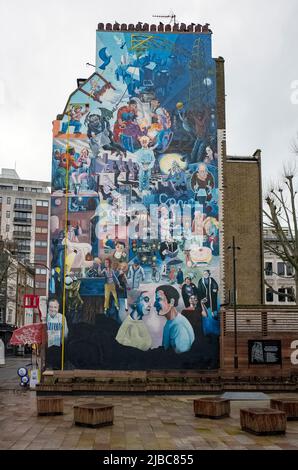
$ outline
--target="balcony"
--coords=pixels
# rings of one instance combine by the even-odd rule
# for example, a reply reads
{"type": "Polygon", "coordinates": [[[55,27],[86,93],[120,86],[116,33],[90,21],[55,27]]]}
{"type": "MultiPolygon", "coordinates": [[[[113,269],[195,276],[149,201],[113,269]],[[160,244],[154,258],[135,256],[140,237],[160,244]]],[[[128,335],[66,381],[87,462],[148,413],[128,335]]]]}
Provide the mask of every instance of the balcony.
{"type": "Polygon", "coordinates": [[[32,210],[32,205],[26,204],[21,204],[15,203],[14,206],[14,210],[22,211],[27,212],[31,212],[32,210]]]}
{"type": "Polygon", "coordinates": [[[31,232],[29,231],[13,231],[13,236],[14,238],[25,239],[31,239],[31,232]]]}
{"type": "Polygon", "coordinates": [[[31,223],[32,219],[30,218],[24,218],[18,217],[14,217],[14,223],[27,225],[31,225],[31,223]]]}
{"type": "Polygon", "coordinates": [[[21,253],[30,253],[30,246],[26,246],[20,245],[18,247],[18,252],[21,253]]]}

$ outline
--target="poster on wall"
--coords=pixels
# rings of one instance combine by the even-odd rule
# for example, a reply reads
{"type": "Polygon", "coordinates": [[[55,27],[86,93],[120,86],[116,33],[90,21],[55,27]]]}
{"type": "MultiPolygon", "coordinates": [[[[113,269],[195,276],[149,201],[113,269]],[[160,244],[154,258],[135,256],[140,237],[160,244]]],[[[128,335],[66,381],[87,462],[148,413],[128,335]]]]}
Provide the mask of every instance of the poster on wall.
{"type": "Polygon", "coordinates": [[[220,273],[218,181],[216,65],[212,57],[210,33],[185,33],[101,32],[97,31],[96,71],[70,96],[62,116],[53,123],[51,223],[51,271],[48,313],[48,334],[47,367],[60,369],[62,344],[65,353],[63,368],[129,370],[174,369],[216,369],[219,365],[219,285],[220,273]]]}
{"type": "Polygon", "coordinates": [[[281,347],[281,340],[248,340],[248,346],[249,364],[254,365],[258,364],[263,365],[268,365],[273,364],[271,365],[281,364],[282,360],[281,347]]]}

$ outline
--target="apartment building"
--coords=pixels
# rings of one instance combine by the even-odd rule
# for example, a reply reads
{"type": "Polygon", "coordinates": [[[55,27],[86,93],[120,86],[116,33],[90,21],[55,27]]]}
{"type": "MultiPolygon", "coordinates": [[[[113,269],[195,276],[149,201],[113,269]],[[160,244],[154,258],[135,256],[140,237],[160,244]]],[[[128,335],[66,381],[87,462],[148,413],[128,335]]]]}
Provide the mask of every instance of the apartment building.
{"type": "Polygon", "coordinates": [[[15,254],[19,260],[31,265],[34,269],[34,292],[41,297],[41,305],[45,304],[48,287],[49,261],[49,229],[50,183],[43,181],[25,180],[20,178],[15,170],[5,168],[1,170],[0,179],[0,234],[3,240],[15,240],[15,254]]]}
{"type": "Polygon", "coordinates": [[[35,312],[30,309],[24,309],[24,295],[33,293],[34,287],[34,278],[35,272],[33,267],[19,260],[12,253],[15,243],[14,241],[5,241],[0,237],[0,338],[4,341],[5,347],[7,352],[13,349],[9,343],[14,329],[36,321],[34,317],[35,312]]]}

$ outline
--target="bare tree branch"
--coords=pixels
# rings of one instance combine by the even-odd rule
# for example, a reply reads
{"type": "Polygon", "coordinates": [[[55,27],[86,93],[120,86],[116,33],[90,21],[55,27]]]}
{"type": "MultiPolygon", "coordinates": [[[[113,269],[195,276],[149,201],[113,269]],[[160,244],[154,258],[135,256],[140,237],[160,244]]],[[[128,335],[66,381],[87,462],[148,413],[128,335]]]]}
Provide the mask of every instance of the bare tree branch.
{"type": "MultiPolygon", "coordinates": [[[[266,251],[273,254],[286,263],[288,263],[294,268],[294,272],[296,296],[296,304],[298,300],[298,226],[296,202],[297,193],[295,189],[296,162],[294,161],[284,166],[283,170],[284,182],[278,186],[272,184],[272,189],[267,193],[266,198],[267,209],[263,211],[266,221],[266,225],[272,232],[274,240],[264,240],[264,246],[266,251]]],[[[293,150],[298,156],[298,133],[293,150]]],[[[266,280],[266,285],[270,286],[266,280]]]]}

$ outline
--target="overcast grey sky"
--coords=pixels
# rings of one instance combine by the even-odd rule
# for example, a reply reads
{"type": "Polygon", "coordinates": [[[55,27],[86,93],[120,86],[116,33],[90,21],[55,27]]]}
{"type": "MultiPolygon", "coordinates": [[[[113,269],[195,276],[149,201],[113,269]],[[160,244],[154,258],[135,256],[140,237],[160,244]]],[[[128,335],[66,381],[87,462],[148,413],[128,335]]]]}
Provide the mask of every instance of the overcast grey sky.
{"type": "Polygon", "coordinates": [[[153,14],[167,15],[170,11],[174,11],[179,22],[210,23],[213,34],[213,57],[221,56],[225,57],[227,137],[228,152],[232,155],[250,155],[259,147],[263,157],[263,179],[267,180],[279,175],[282,168],[282,162],[294,158],[290,145],[298,130],[298,104],[291,103],[291,83],[298,79],[298,62],[297,58],[298,30],[297,26],[298,0],[170,0],[133,1],[105,0],[0,0],[0,167],[16,167],[20,177],[50,180],[52,136],[52,121],[58,113],[62,112],[69,94],[76,88],[76,77],[87,78],[93,71],[85,62],[95,63],[95,34],[98,22],[154,22],[153,14]]]}

